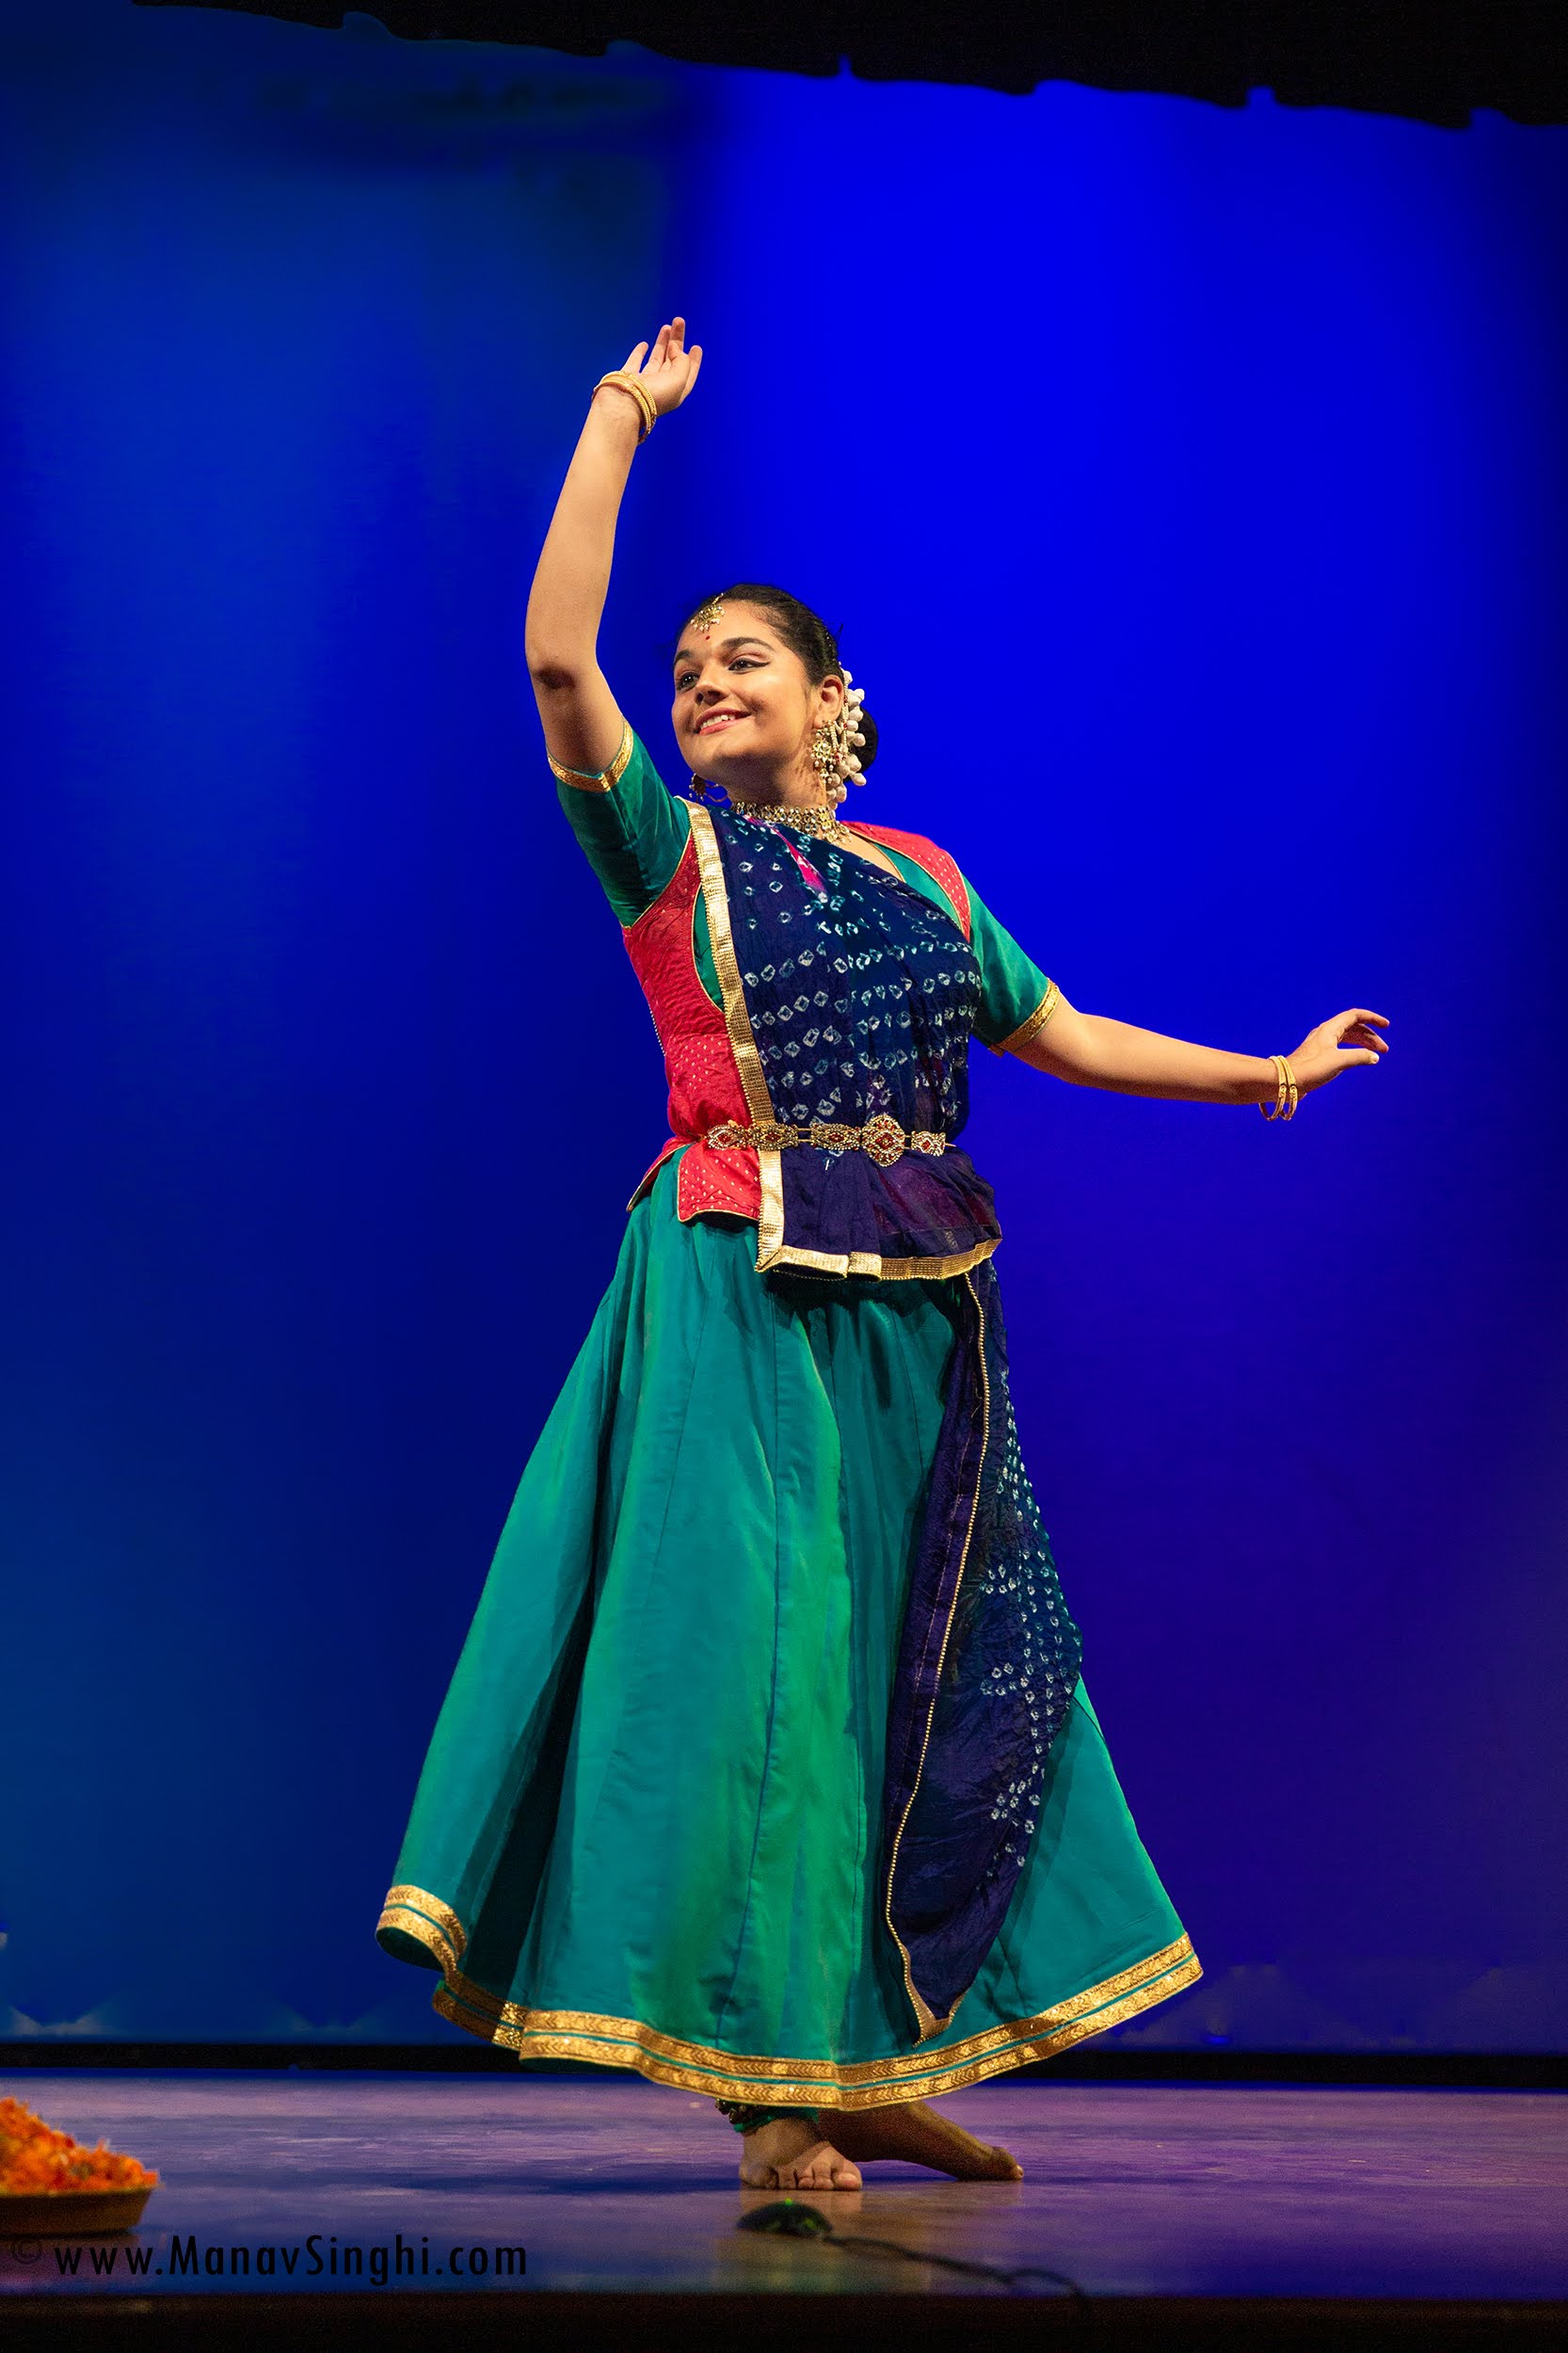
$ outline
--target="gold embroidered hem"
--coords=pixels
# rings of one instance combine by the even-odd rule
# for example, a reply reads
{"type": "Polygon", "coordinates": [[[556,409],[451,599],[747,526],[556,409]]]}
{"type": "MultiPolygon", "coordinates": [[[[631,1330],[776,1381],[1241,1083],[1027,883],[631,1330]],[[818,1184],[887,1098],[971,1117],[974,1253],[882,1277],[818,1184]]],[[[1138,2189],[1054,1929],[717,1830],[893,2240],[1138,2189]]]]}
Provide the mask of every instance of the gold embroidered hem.
{"type": "Polygon", "coordinates": [[[990,1049],[998,1054],[1016,1053],[1032,1039],[1057,1011],[1062,1000],[1060,992],[1054,981],[1048,981],[1045,995],[1033,1011],[1017,1028],[990,1049]]]}
{"type": "Polygon", "coordinates": [[[867,1275],[885,1281],[929,1280],[962,1274],[993,1254],[999,1246],[1000,1236],[946,1257],[891,1258],[870,1253],[832,1254],[781,1246],[765,1256],[759,1250],[758,1271],[767,1271],[779,1266],[796,1266],[814,1273],[841,1276],[867,1275]]]}
{"type": "Polygon", "coordinates": [[[376,1935],[387,1929],[414,1938],[433,1954],[448,1977],[456,1975],[466,1948],[467,1936],[456,1913],[427,1891],[410,1885],[397,1885],[389,1890],[376,1928],[376,1935]]]}
{"type": "Polygon", "coordinates": [[[769,2105],[868,2108],[952,2091],[1052,2056],[1119,2025],[1192,1984],[1203,1973],[1186,1936],[1142,1961],[1034,2017],[998,2026],[943,2049],[854,2064],[736,2055],[666,2035],[641,2022],[582,2011],[532,2009],[500,2001],[459,1975],[449,1975],[432,1997],[436,2011],[472,2035],[525,2058],[567,2058],[628,2069],[671,2087],[737,2099],[766,2092],[769,2105]]]}

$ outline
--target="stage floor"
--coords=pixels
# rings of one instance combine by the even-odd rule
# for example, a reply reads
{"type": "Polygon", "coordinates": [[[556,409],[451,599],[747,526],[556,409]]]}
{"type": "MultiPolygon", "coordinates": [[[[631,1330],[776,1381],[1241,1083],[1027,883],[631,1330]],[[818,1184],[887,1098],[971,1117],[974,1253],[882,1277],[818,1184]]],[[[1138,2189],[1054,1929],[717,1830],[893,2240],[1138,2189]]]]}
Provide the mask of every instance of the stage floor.
{"type": "MultiPolygon", "coordinates": [[[[770,2199],[737,2185],[738,2139],[708,2102],[620,2075],[587,2077],[277,2073],[48,2073],[28,2068],[0,2083],[59,2127],[136,2153],[164,2177],[135,2241],[87,2243],[72,2272],[68,2243],[0,2244],[0,2307],[13,2323],[88,2299],[111,2321],[110,2299],[363,2296],[376,2285],[374,2249],[408,2249],[413,2268],[378,2290],[381,2312],[408,2297],[970,2297],[1016,2306],[1005,2286],[886,2252],[738,2232],[738,2217],[770,2199]],[[151,2251],[145,2274],[128,2268],[129,2246],[151,2251]]],[[[1006,2270],[1043,2265],[1125,2312],[1128,2299],[1333,2299],[1543,2306],[1568,2298],[1568,2101],[1547,2092],[1059,2084],[1037,2081],[978,2088],[941,2104],[974,2132],[1010,2146],[1027,2168],[1022,2184],[957,2185],[904,2165],[871,2166],[863,2192],[812,2195],[836,2230],[1006,2270]]],[[[1022,2282],[1038,2318],[1049,2282],[1022,2282]]]]}

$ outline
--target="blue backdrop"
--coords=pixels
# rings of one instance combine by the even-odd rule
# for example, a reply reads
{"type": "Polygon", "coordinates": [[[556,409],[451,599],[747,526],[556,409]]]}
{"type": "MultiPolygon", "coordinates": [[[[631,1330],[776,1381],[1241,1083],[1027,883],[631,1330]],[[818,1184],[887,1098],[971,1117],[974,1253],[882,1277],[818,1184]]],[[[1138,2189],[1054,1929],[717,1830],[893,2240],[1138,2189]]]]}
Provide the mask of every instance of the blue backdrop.
{"type": "Polygon", "coordinates": [[[1543,2049],[1568,2044],[1560,1740],[1565,1475],[1563,696],[1568,135],[1482,117],[1472,130],[1048,88],[1027,99],[474,47],[65,0],[8,12],[2,40],[7,829],[4,1993],[12,2034],[445,2036],[372,1932],[429,1729],[522,1464],[614,1263],[625,1196],[664,1131],[655,1041],[608,915],[553,804],[520,652],[531,563],[593,378],[679,306],[709,354],[697,397],[638,456],[606,634],[606,667],[655,750],[672,759],[663,648],[695,598],[737,573],[783,580],[837,621],[884,733],[863,813],[936,835],[1074,1002],[1195,1039],[1262,1053],[1355,1001],[1392,1016],[1393,1053],[1270,1128],[1254,1113],[1092,1095],[980,1056],[973,1149],[999,1190],[1019,1420],[1130,1801],[1209,1975],[1124,2041],[1543,2049]]]}

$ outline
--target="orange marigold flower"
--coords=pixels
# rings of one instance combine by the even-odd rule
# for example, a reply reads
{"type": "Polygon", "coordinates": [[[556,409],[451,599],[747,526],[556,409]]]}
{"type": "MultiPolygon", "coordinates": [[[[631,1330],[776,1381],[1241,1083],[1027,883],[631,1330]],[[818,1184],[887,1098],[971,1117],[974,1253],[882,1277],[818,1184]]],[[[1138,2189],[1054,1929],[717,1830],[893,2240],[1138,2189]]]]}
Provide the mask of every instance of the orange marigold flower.
{"type": "Polygon", "coordinates": [[[132,2157],[110,2151],[102,2139],[89,2151],[68,2135],[51,2128],[33,2111],[12,2098],[0,2099],[0,2195],[153,2187],[160,2177],[132,2157]]]}

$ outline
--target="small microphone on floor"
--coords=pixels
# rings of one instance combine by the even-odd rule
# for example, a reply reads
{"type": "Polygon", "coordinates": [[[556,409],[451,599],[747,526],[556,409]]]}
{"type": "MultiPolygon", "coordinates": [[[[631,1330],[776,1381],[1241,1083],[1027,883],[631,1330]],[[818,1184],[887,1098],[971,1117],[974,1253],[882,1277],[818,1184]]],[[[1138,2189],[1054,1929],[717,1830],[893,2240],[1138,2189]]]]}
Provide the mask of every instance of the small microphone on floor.
{"type": "Polygon", "coordinates": [[[816,2207],[787,2197],[746,2211],[736,2219],[737,2230],[804,2238],[828,2239],[837,2249],[864,2249],[987,2280],[1011,2289],[1025,2281],[1040,2281],[1061,2289],[1086,2317],[1091,2304],[1082,2288],[1067,2275],[1041,2266],[1024,2266],[1008,2269],[973,2263],[877,2237],[856,2234],[836,2234],[832,2221],[816,2207]]]}
{"type": "Polygon", "coordinates": [[[805,2237],[831,2236],[833,2228],[831,2222],[816,2207],[784,2198],[749,2211],[738,2219],[736,2226],[740,2230],[805,2237]]]}

